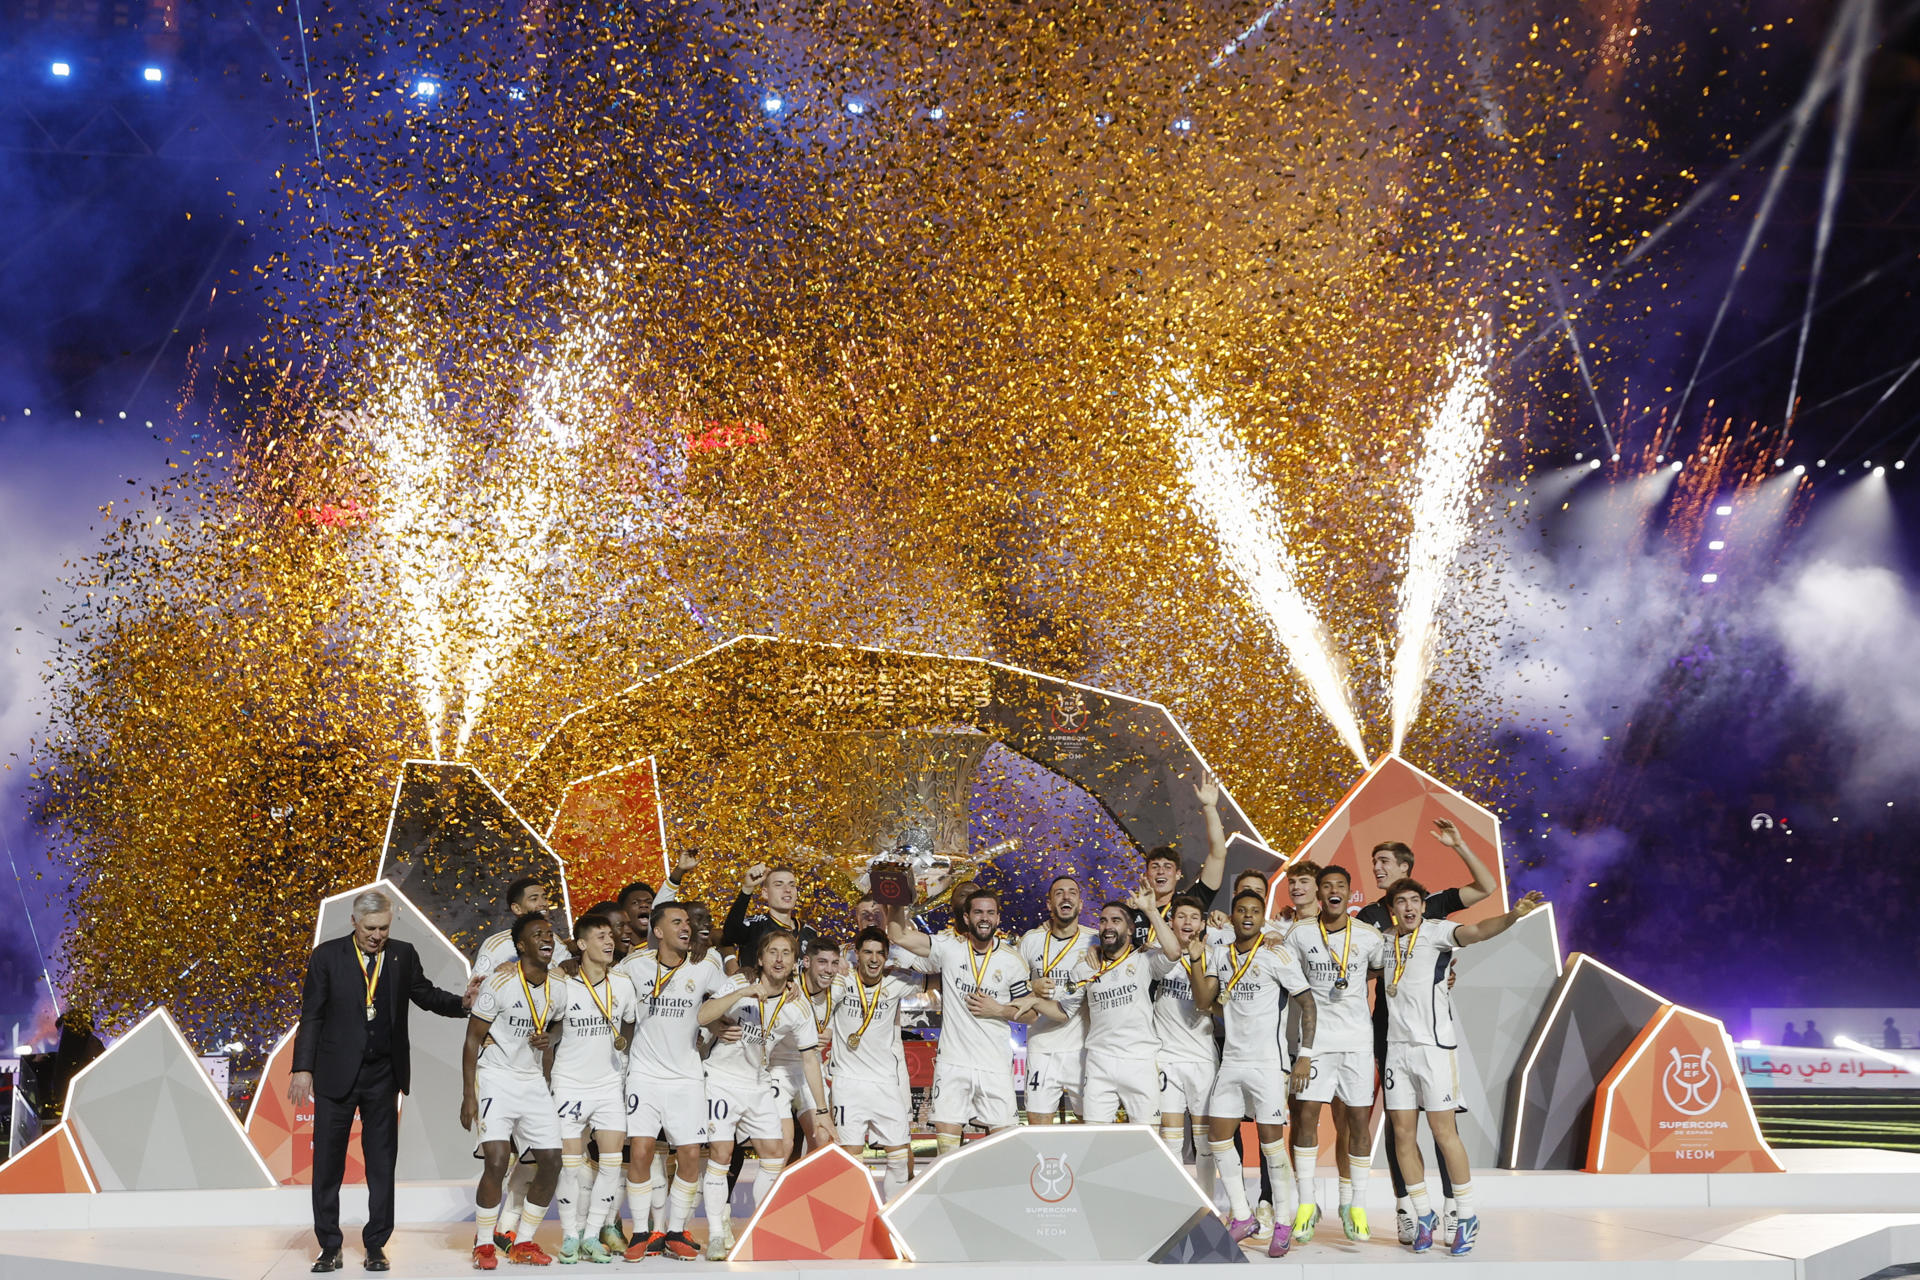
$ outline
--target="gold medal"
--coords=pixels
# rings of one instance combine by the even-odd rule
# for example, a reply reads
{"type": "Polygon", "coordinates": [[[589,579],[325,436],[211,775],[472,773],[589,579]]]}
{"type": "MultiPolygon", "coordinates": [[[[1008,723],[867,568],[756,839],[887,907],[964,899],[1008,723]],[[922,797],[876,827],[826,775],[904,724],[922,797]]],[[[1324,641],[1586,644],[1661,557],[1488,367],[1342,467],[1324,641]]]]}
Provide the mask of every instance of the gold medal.
{"type": "Polygon", "coordinates": [[[1331,941],[1323,919],[1317,922],[1330,962],[1336,964],[1336,980],[1332,985],[1332,991],[1337,993],[1345,990],[1348,986],[1348,971],[1352,937],[1352,927],[1350,923],[1341,931],[1345,934],[1340,959],[1334,963],[1331,941]]]}
{"type": "Polygon", "coordinates": [[[850,1035],[847,1043],[850,1050],[857,1050],[862,1038],[861,1033],[857,1032],[850,1035]]]}
{"type": "Polygon", "coordinates": [[[1410,962],[1421,925],[1417,925],[1409,937],[1404,955],[1402,954],[1399,941],[1400,935],[1395,934],[1393,940],[1395,965],[1388,986],[1389,996],[1396,994],[1398,986],[1406,966],[1410,962]]]}
{"type": "Polygon", "coordinates": [[[365,1021],[372,1024],[376,1016],[375,999],[376,989],[384,963],[384,950],[377,954],[372,965],[368,967],[365,954],[356,948],[365,986],[365,1021]]]}
{"type": "Polygon", "coordinates": [[[1227,991],[1231,994],[1252,966],[1261,949],[1257,941],[1255,946],[1245,953],[1244,959],[1240,959],[1236,962],[1233,958],[1240,955],[1237,949],[1237,943],[1230,949],[1229,956],[1232,969],[1227,985],[1227,991]]]}
{"type": "Polygon", "coordinates": [[[627,1036],[620,1034],[616,1034],[613,1039],[613,1043],[615,1050],[624,1052],[629,1046],[629,1041],[627,1036]]]}
{"type": "Polygon", "coordinates": [[[874,997],[870,1003],[867,998],[868,984],[856,975],[854,982],[856,998],[859,1002],[863,1015],[860,1027],[849,1036],[847,1043],[850,1050],[857,1049],[862,1038],[877,1013],[885,983],[884,976],[870,987],[874,997]]]}

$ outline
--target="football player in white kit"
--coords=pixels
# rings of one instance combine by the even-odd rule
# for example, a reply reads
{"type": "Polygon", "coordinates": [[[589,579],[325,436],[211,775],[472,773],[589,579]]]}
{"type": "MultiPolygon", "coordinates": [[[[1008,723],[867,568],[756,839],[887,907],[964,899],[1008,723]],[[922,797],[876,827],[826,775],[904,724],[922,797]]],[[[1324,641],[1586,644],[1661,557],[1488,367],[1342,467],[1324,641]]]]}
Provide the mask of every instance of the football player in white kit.
{"type": "Polygon", "coordinates": [[[548,971],[554,948],[552,928],[541,914],[525,914],[510,931],[521,957],[516,968],[485,980],[473,1005],[462,1054],[463,1094],[459,1120],[469,1132],[478,1127],[484,1167],[476,1193],[476,1240],[471,1258],[475,1269],[497,1269],[498,1257],[494,1234],[515,1143],[535,1156],[535,1172],[507,1259],[511,1262],[546,1266],[551,1260],[533,1240],[534,1231],[544,1218],[561,1168],[561,1134],[547,1077],[557,1045],[550,1029],[558,1023],[565,977],[548,971]]]}
{"type": "Polygon", "coordinates": [[[1318,1009],[1317,1051],[1312,1072],[1300,1092],[1299,1118],[1293,1138],[1293,1165],[1300,1198],[1293,1234],[1295,1243],[1309,1243],[1322,1214],[1314,1193],[1321,1105],[1336,1100],[1345,1107],[1342,1127],[1351,1175],[1340,1179],[1340,1218],[1348,1240],[1363,1241],[1371,1238],[1365,1207],[1371,1162],[1371,1116],[1376,1080],[1370,1012],[1365,994],[1369,971],[1383,967],[1387,944],[1381,931],[1347,914],[1352,879],[1345,869],[1330,865],[1319,872],[1321,911],[1314,919],[1296,924],[1285,941],[1307,975],[1318,1009]]]}
{"type": "Polygon", "coordinates": [[[730,988],[732,982],[717,965],[689,958],[694,932],[689,908],[679,902],[659,903],[650,916],[650,950],[633,953],[616,968],[635,988],[639,1018],[629,1048],[626,1074],[627,1134],[631,1144],[629,1176],[644,1171],[647,1182],[628,1181],[628,1196],[637,1223],[624,1256],[629,1262],[662,1255],[680,1259],[697,1258],[701,1250],[685,1231],[700,1196],[702,1148],[709,1134],[705,1072],[699,1049],[699,1010],[707,999],[730,988]],[[662,1132],[677,1149],[664,1230],[640,1231],[639,1218],[651,1201],[654,1147],[662,1132]]]}
{"type": "MultiPolygon", "coordinates": [[[[1152,889],[1142,887],[1129,902],[1109,901],[1099,911],[1098,946],[1077,956],[1067,989],[1053,1000],[1070,1016],[1084,1008],[1087,1025],[1083,1120],[1092,1124],[1114,1123],[1123,1107],[1131,1124],[1146,1124],[1159,1110],[1160,1078],[1152,1001],[1153,983],[1179,966],[1183,958],[1179,940],[1157,907],[1152,889]],[[1135,911],[1147,918],[1155,936],[1154,946],[1143,953],[1132,945],[1135,911]]],[[[1195,942],[1190,958],[1203,963],[1204,944],[1195,942]]]]}
{"type": "Polygon", "coordinates": [[[626,1140],[625,1064],[637,1011],[637,998],[627,977],[613,971],[617,930],[609,918],[591,912],[576,922],[573,934],[580,961],[577,975],[554,977],[561,986],[556,1000],[562,1025],[551,1073],[552,1091],[561,1127],[562,1169],[556,1204],[564,1234],[557,1260],[574,1264],[583,1255],[593,1262],[610,1263],[614,1255],[599,1237],[617,1204],[622,1184],[622,1149],[626,1140]],[[598,1169],[588,1173],[586,1150],[590,1137],[599,1151],[598,1169]]]}
{"type": "MultiPolygon", "coordinates": [[[[791,1036],[776,1040],[770,1058],[773,1085],[784,1113],[783,1130],[789,1145],[789,1160],[795,1159],[802,1149],[795,1146],[796,1126],[807,1150],[821,1145],[815,1134],[815,1116],[829,1106],[826,1096],[813,1097],[805,1080],[804,1057],[791,1036]]],[[[804,997],[814,1019],[819,1059],[825,1063],[832,1051],[830,1016],[832,983],[841,968],[841,952],[837,940],[818,936],[802,959],[798,978],[799,996],[804,997]]]]}
{"type": "MultiPolygon", "coordinates": [[[[1042,1014],[1028,1028],[1026,1062],[1026,1109],[1029,1124],[1053,1124],[1063,1099],[1076,1115],[1084,1109],[1082,1091],[1085,1069],[1085,1019],[1076,1012],[1062,1020],[1042,1014]]],[[[1047,997],[1064,991],[1084,952],[1098,944],[1096,931],[1080,923],[1082,900],[1079,883],[1072,874],[1054,877],[1047,891],[1047,924],[1028,930],[1019,941],[1019,953],[1028,966],[1030,988],[1036,996],[1047,997]]]]}
{"type": "Polygon", "coordinates": [[[976,1117],[995,1133],[1016,1123],[1011,1044],[1006,1024],[1028,1015],[1032,1009],[1027,966],[1016,950],[997,937],[1001,911],[996,893],[975,886],[960,903],[962,934],[946,931],[932,937],[901,921],[890,923],[889,938],[908,953],[930,959],[940,974],[943,992],[942,1024],[934,1075],[932,1109],[940,1155],[958,1149],[965,1124],[976,1117]]]}
{"type": "MultiPolygon", "coordinates": [[[[1259,890],[1241,890],[1232,901],[1233,943],[1209,948],[1206,973],[1192,975],[1196,1005],[1221,1012],[1225,1032],[1222,1056],[1207,1104],[1210,1146],[1230,1200],[1229,1233],[1236,1242],[1254,1234],[1259,1227],[1247,1199],[1242,1159],[1233,1142],[1243,1117],[1253,1118],[1263,1152],[1284,1188],[1287,1169],[1285,1135],[1289,1079],[1286,1070],[1285,1011],[1291,1005],[1299,1010],[1301,1044],[1290,1075],[1293,1089],[1302,1087],[1310,1071],[1316,1036],[1316,1003],[1296,958],[1284,946],[1265,940],[1266,898],[1259,890]]],[[[1290,1246],[1291,1230],[1282,1222],[1273,1227],[1268,1256],[1284,1256],[1290,1246]]]]}
{"type": "MultiPolygon", "coordinates": [[[[511,1168],[501,1207],[501,1218],[507,1229],[496,1233],[495,1243],[502,1253],[510,1249],[534,1171],[532,1164],[520,1161],[511,1168]]],[[[501,897],[515,922],[530,914],[546,914],[554,910],[552,893],[545,879],[537,876],[523,876],[510,882],[501,897]]],[[[484,939],[476,952],[472,972],[484,979],[511,969],[518,958],[511,927],[494,932],[484,939]]],[[[556,970],[570,959],[570,952],[565,940],[556,929],[551,964],[556,970]]]]}
{"type": "Polygon", "coordinates": [[[885,1153],[884,1196],[890,1201],[910,1182],[910,1095],[905,1089],[907,1069],[898,1016],[902,1000],[921,991],[919,982],[887,973],[892,946],[885,930],[868,926],[856,936],[853,971],[833,978],[829,1008],[830,1031],[834,1042],[830,1085],[834,1125],[842,1145],[857,1158],[869,1141],[885,1153]]]}
{"type": "MultiPolygon", "coordinates": [[[[776,1083],[770,1054],[783,1041],[789,1042],[801,1059],[804,1084],[812,1096],[826,1098],[816,1022],[793,977],[797,936],[782,927],[760,929],[755,936],[757,951],[753,977],[735,976],[724,991],[704,1001],[699,1012],[701,1025],[713,1027],[725,1020],[742,1029],[739,1039],[716,1041],[707,1057],[707,1090],[709,1114],[709,1158],[702,1188],[709,1225],[708,1258],[723,1261],[732,1241],[728,1174],[737,1135],[752,1140],[759,1168],[752,1190],[757,1205],[784,1169],[791,1146],[790,1111],[776,1083]]],[[[832,1142],[830,1117],[824,1106],[818,1108],[816,1131],[832,1142]]]]}
{"type": "Polygon", "coordinates": [[[1468,1157],[1454,1122],[1459,1092],[1456,1059],[1457,1029],[1453,1014],[1449,978],[1452,951],[1499,935],[1545,901],[1537,891],[1526,895],[1507,913],[1469,925],[1424,917],[1428,891],[1409,877],[1389,886],[1385,897],[1394,917],[1390,957],[1382,973],[1388,1009],[1388,1042],[1384,1073],[1385,1107],[1416,1218],[1415,1253],[1431,1249],[1440,1218],[1431,1209],[1424,1181],[1424,1164],[1417,1139],[1418,1115],[1424,1110],[1439,1156],[1448,1165],[1458,1217],[1450,1252],[1458,1256],[1472,1250],[1479,1227],[1473,1203],[1468,1157]]]}
{"type": "Polygon", "coordinates": [[[1171,901],[1167,921],[1174,933],[1180,962],[1155,982],[1153,992],[1153,1024],[1159,1064],[1159,1104],[1162,1140],[1179,1160],[1189,1116],[1196,1127],[1196,1178],[1210,1201],[1214,1184],[1213,1156],[1205,1130],[1208,1099],[1218,1067],[1218,1050],[1213,1033],[1213,1016],[1194,1002],[1193,978],[1206,973],[1205,910],[1199,898],[1181,894],[1171,901]]]}

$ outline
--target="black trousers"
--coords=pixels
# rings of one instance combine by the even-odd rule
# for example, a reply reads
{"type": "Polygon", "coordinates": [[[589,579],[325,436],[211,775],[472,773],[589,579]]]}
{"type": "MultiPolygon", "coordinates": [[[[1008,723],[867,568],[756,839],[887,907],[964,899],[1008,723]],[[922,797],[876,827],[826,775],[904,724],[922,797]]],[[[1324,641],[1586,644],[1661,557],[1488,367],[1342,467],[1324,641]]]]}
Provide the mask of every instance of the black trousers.
{"type": "Polygon", "coordinates": [[[394,1180],[398,1141],[398,1089],[389,1060],[363,1063],[351,1090],[342,1098],[315,1097],[312,1202],[316,1238],[323,1251],[342,1247],[339,1204],[352,1123],[358,1111],[369,1198],[369,1217],[363,1232],[363,1244],[369,1249],[384,1248],[394,1231],[394,1180]]]}

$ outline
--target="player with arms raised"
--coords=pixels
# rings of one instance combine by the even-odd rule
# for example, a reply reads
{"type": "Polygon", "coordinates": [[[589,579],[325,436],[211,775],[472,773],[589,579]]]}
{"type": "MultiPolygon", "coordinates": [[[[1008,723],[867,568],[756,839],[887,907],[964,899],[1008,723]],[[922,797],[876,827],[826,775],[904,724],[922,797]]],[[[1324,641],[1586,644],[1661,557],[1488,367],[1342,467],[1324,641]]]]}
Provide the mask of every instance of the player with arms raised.
{"type": "Polygon", "coordinates": [[[1450,1252],[1457,1256],[1471,1251],[1480,1229],[1473,1204],[1468,1157],[1455,1125],[1459,1093],[1455,1050],[1458,1042],[1448,979],[1453,950],[1498,936],[1544,901],[1540,893],[1529,893],[1505,914],[1467,926],[1424,917],[1428,891],[1409,877],[1391,884],[1385,896],[1394,913],[1391,954],[1382,976],[1390,1024],[1384,1074],[1386,1111],[1416,1217],[1414,1252],[1431,1249],[1439,1220],[1431,1209],[1424,1181],[1424,1163],[1417,1139],[1418,1115],[1424,1110],[1440,1157],[1448,1166],[1458,1216],[1450,1252]]]}

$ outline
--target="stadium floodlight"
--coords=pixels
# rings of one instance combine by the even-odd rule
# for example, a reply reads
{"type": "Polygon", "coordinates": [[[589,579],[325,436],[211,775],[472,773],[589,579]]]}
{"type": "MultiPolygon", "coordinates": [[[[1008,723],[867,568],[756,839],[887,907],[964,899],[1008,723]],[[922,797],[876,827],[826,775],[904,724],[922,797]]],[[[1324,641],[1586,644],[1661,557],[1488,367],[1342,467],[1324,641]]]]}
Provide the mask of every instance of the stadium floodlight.
{"type": "Polygon", "coordinates": [[[148,83],[161,83],[164,77],[161,67],[149,66],[143,69],[142,76],[144,81],[148,83]]]}
{"type": "Polygon", "coordinates": [[[56,61],[51,64],[51,75],[60,78],[68,78],[71,74],[71,65],[64,61],[56,61]]]}

